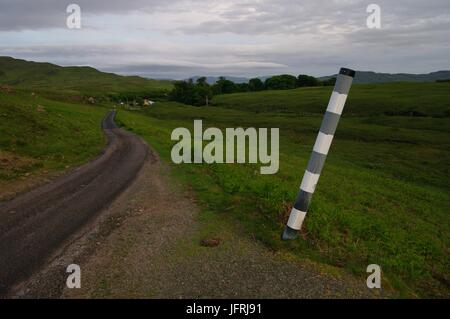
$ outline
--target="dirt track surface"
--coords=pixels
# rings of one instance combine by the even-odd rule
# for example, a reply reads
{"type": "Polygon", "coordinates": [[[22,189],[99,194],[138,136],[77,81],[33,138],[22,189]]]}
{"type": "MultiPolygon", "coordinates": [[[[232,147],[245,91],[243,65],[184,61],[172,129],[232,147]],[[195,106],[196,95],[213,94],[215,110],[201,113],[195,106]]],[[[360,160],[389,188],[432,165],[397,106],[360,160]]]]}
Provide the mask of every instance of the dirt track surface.
{"type": "Polygon", "coordinates": [[[26,297],[85,298],[297,298],[373,298],[381,296],[367,288],[365,277],[356,278],[347,274],[333,274],[305,261],[299,262],[271,251],[246,234],[236,230],[227,230],[220,232],[221,244],[215,247],[203,247],[200,242],[209,226],[201,222],[202,210],[193,191],[177,180],[170,166],[161,161],[157,153],[150,148],[148,159],[135,180],[101,215],[101,220],[95,223],[97,230],[83,240],[78,240],[60,256],[55,258],[49,270],[44,271],[17,295],[26,297]],[[73,262],[81,266],[81,289],[68,289],[65,285],[65,267],[73,262]],[[83,247],[91,249],[90,253],[81,257],[75,256],[83,247]],[[61,274],[60,278],[55,278],[55,274],[61,274]]]}
{"type": "Polygon", "coordinates": [[[114,120],[115,112],[111,111],[104,119],[102,126],[108,139],[108,145],[98,157],[89,163],[74,170],[62,176],[50,184],[45,185],[5,203],[0,204],[0,296],[6,295],[11,286],[31,275],[35,269],[42,265],[49,256],[68,238],[95,216],[127,187],[139,171],[146,159],[148,152],[148,147],[141,139],[134,135],[116,127],[114,120]]]}

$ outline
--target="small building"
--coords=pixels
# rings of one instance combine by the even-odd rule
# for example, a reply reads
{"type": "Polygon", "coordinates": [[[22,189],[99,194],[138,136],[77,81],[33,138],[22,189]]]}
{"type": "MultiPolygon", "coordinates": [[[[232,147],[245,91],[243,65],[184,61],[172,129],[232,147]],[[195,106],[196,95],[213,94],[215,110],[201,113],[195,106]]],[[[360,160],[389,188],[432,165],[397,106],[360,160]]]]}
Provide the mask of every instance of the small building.
{"type": "Polygon", "coordinates": [[[144,99],[143,105],[146,106],[151,106],[155,104],[155,102],[148,99],[144,99]]]}

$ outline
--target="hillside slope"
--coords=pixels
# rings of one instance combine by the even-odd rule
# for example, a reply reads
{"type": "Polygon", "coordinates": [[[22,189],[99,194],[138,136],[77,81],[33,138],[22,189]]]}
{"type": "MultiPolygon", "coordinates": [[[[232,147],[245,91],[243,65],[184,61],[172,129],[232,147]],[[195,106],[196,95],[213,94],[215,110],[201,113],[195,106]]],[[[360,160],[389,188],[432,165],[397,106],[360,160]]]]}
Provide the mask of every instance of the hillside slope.
{"type": "Polygon", "coordinates": [[[81,164],[98,154],[104,144],[105,139],[100,128],[101,121],[106,112],[106,108],[95,106],[69,103],[47,99],[27,92],[5,92],[0,90],[0,200],[13,196],[15,192],[20,192],[28,188],[33,187],[35,182],[42,183],[48,177],[67,168],[81,164]]]}
{"type": "Polygon", "coordinates": [[[125,92],[153,92],[157,93],[170,90],[173,87],[171,81],[145,79],[137,76],[120,76],[115,74],[102,72],[90,67],[63,67],[48,63],[41,63],[22,60],[9,57],[0,57],[0,85],[7,85],[25,89],[42,90],[52,90],[77,91],[84,94],[98,95],[101,94],[115,94],[125,92]]]}

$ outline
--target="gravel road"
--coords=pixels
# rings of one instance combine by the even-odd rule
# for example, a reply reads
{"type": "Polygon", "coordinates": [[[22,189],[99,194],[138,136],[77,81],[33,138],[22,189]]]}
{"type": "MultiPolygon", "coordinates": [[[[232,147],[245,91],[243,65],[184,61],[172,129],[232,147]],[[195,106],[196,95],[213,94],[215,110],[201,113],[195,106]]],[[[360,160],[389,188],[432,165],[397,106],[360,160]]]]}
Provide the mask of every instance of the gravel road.
{"type": "Polygon", "coordinates": [[[21,195],[10,201],[0,204],[0,296],[6,295],[11,286],[31,275],[34,270],[44,264],[48,256],[59,247],[62,243],[113,201],[133,180],[145,161],[148,154],[148,146],[138,137],[117,127],[114,122],[115,111],[110,111],[103,120],[102,127],[108,139],[108,144],[100,155],[89,163],[67,173],[49,184],[45,185],[25,194],[21,195]]]}

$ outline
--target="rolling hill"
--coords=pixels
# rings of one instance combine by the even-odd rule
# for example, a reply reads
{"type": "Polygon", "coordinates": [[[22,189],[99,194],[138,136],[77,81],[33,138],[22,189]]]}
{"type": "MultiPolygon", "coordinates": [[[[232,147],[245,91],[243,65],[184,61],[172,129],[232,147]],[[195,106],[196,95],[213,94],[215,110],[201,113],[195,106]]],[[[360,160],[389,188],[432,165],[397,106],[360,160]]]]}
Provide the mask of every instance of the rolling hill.
{"type": "Polygon", "coordinates": [[[122,76],[110,73],[104,73],[90,67],[62,67],[55,64],[34,62],[17,59],[10,57],[0,57],[0,85],[5,85],[32,90],[66,91],[75,92],[87,95],[95,95],[140,92],[150,92],[159,93],[169,91],[172,87],[172,82],[165,80],[153,80],[135,76],[122,76]]]}

